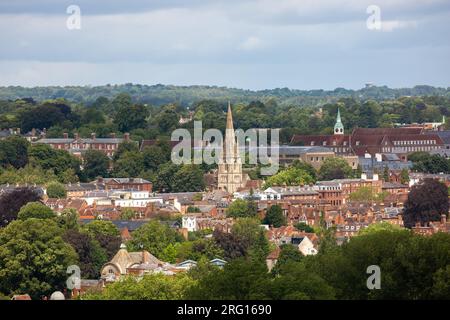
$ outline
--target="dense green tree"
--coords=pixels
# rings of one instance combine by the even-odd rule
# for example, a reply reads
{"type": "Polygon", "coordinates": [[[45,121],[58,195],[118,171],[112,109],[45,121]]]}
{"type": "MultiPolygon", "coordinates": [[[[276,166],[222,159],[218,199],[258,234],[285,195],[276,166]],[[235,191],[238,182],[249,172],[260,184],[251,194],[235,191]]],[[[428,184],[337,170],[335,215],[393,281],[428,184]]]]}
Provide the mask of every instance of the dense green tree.
{"type": "Polygon", "coordinates": [[[273,275],[274,274],[278,274],[283,271],[285,273],[284,267],[289,263],[294,262],[298,262],[302,260],[303,256],[296,246],[289,244],[285,244],[280,247],[280,253],[275,266],[272,270],[273,275]]]}
{"type": "Polygon", "coordinates": [[[121,157],[124,153],[129,152],[139,152],[139,150],[138,145],[134,142],[129,141],[125,141],[121,143],[120,143],[115,153],[114,152],[113,160],[115,161],[121,157]]]}
{"type": "Polygon", "coordinates": [[[129,208],[123,208],[121,211],[120,218],[123,220],[130,220],[136,217],[136,213],[133,209],[129,208]]]}
{"type": "Polygon", "coordinates": [[[107,286],[101,293],[92,293],[83,295],[83,299],[88,300],[92,299],[97,300],[181,300],[187,298],[187,291],[194,285],[195,281],[185,274],[179,274],[169,277],[161,273],[156,273],[154,274],[146,274],[141,280],[131,276],[107,286]]]}
{"type": "Polygon", "coordinates": [[[151,145],[153,146],[145,147],[143,151],[144,165],[145,169],[151,170],[156,172],[158,170],[159,166],[168,161],[170,159],[167,159],[163,149],[160,147],[156,145],[151,145]]]}
{"type": "Polygon", "coordinates": [[[247,254],[254,258],[258,260],[264,261],[270,250],[268,241],[265,235],[264,228],[260,224],[259,220],[252,218],[240,218],[232,225],[231,235],[238,239],[243,246],[247,254]]]}
{"type": "Polygon", "coordinates": [[[118,127],[121,132],[128,132],[134,129],[141,128],[146,128],[146,118],[148,117],[149,113],[146,106],[140,104],[136,104],[131,106],[127,105],[120,106],[115,116],[114,121],[118,127]]]}
{"type": "Polygon", "coordinates": [[[30,202],[36,202],[42,200],[36,190],[29,188],[17,188],[0,196],[0,227],[4,227],[17,218],[18,213],[23,206],[30,202]]]}
{"type": "Polygon", "coordinates": [[[27,164],[28,160],[28,150],[29,144],[26,139],[18,136],[12,136],[0,141],[0,166],[6,167],[8,166],[12,166],[15,168],[19,168],[23,167],[27,164]]]}
{"type": "Polygon", "coordinates": [[[55,212],[53,211],[48,207],[40,202],[29,202],[20,209],[17,216],[19,220],[26,220],[31,218],[42,219],[48,219],[55,218],[56,216],[55,212]]]}
{"type": "Polygon", "coordinates": [[[87,179],[92,180],[98,177],[108,177],[109,171],[109,165],[110,161],[108,157],[102,152],[97,150],[88,150],[84,155],[84,166],[83,170],[85,175],[87,179]]]}
{"type": "Polygon", "coordinates": [[[408,169],[405,168],[401,170],[400,177],[400,182],[403,184],[408,184],[410,179],[408,169]]]}
{"type": "Polygon", "coordinates": [[[216,229],[213,234],[213,238],[216,242],[219,247],[223,250],[224,255],[223,257],[227,260],[231,260],[240,257],[245,256],[247,252],[247,248],[241,239],[239,239],[236,235],[228,233],[223,232],[218,229],[216,229]]]}
{"type": "Polygon", "coordinates": [[[133,152],[129,151],[131,152],[126,152],[121,155],[114,163],[114,168],[113,175],[116,177],[138,177],[144,169],[144,162],[143,158],[142,153],[137,152],[133,152]]]}
{"type": "Polygon", "coordinates": [[[352,169],[345,159],[337,157],[331,158],[326,158],[319,170],[319,179],[324,180],[328,180],[348,178],[352,177],[352,169]]]}
{"type": "Polygon", "coordinates": [[[203,177],[203,173],[198,166],[194,165],[182,165],[174,175],[174,184],[173,188],[175,192],[194,192],[203,191],[205,187],[205,183],[203,177]]]}
{"type": "Polygon", "coordinates": [[[252,207],[252,202],[248,200],[238,199],[234,200],[229,206],[226,211],[227,216],[230,217],[237,218],[252,217],[256,217],[257,212],[253,205],[252,207]]]}
{"type": "Polygon", "coordinates": [[[56,182],[53,182],[47,185],[47,194],[49,198],[56,198],[61,199],[66,197],[67,193],[67,192],[64,185],[60,183],[56,182]]]}
{"type": "Polygon", "coordinates": [[[57,176],[62,174],[69,169],[73,169],[77,175],[80,174],[80,160],[66,151],[62,150],[54,149],[50,146],[45,144],[37,144],[31,146],[29,150],[30,163],[41,168],[45,170],[52,170],[57,176]]]}
{"type": "Polygon", "coordinates": [[[61,228],[65,229],[66,230],[78,230],[79,227],[78,222],[79,215],[75,208],[67,208],[57,215],[56,220],[61,228]]]}
{"type": "Polygon", "coordinates": [[[101,248],[100,244],[94,239],[89,235],[73,229],[68,229],[70,230],[66,230],[62,237],[64,240],[72,246],[78,255],[79,266],[81,273],[81,277],[84,279],[94,279],[99,277],[100,271],[103,264],[107,262],[107,258],[105,250],[101,248]]]}
{"type": "Polygon", "coordinates": [[[294,167],[291,167],[280,171],[276,174],[272,176],[267,179],[264,185],[265,187],[276,186],[294,186],[305,185],[310,184],[315,182],[313,178],[308,174],[308,172],[303,169],[298,168],[294,167]]]}
{"type": "Polygon", "coordinates": [[[269,289],[271,299],[302,300],[326,300],[335,299],[335,295],[334,288],[328,284],[325,280],[318,275],[314,273],[309,272],[302,263],[288,262],[283,266],[281,276],[275,278],[269,289]]]}
{"type": "Polygon", "coordinates": [[[31,218],[23,221],[14,221],[4,228],[0,230],[0,291],[9,294],[23,294],[28,293],[33,299],[37,299],[44,295],[48,295],[56,290],[63,290],[67,277],[66,270],[68,266],[76,264],[77,260],[77,255],[73,248],[62,240],[62,229],[58,227],[57,223],[50,219],[37,219],[31,218]]]}
{"type": "Polygon", "coordinates": [[[110,221],[102,220],[94,220],[82,226],[83,231],[84,230],[89,234],[95,237],[95,236],[99,235],[118,236],[120,235],[120,233],[116,226],[110,221]]]}
{"type": "Polygon", "coordinates": [[[219,270],[207,273],[206,276],[200,278],[197,284],[188,291],[187,298],[190,299],[215,300],[251,300],[268,298],[266,294],[268,286],[267,268],[263,262],[256,262],[249,259],[242,258],[235,259],[226,264],[223,270],[219,270]]]}
{"type": "Polygon", "coordinates": [[[298,223],[294,224],[294,226],[297,230],[302,231],[308,233],[314,233],[314,228],[310,226],[303,222],[298,223]]]}
{"type": "Polygon", "coordinates": [[[404,211],[403,215],[404,225],[409,228],[413,226],[417,223],[427,223],[433,221],[439,221],[442,214],[448,215],[449,206],[448,193],[447,187],[442,183],[437,180],[431,179],[425,179],[420,185],[414,185],[408,195],[408,198],[404,205],[404,211]]]}
{"type": "Polygon", "coordinates": [[[20,125],[22,132],[30,132],[33,128],[40,129],[49,128],[56,125],[61,125],[67,120],[73,119],[70,107],[64,102],[46,102],[36,107],[31,107],[24,110],[20,113],[19,117],[20,125]]]}
{"type": "Polygon", "coordinates": [[[397,231],[401,230],[401,227],[397,225],[392,224],[388,222],[381,222],[377,223],[373,223],[368,226],[368,227],[360,229],[359,233],[357,234],[362,235],[374,233],[382,231],[397,231]]]}
{"type": "Polygon", "coordinates": [[[164,254],[164,250],[169,244],[173,244],[176,242],[181,242],[182,240],[181,235],[167,225],[160,222],[156,220],[152,220],[132,232],[132,239],[127,244],[130,250],[134,250],[138,251],[143,249],[148,251],[160,259],[164,254]]]}
{"type": "Polygon", "coordinates": [[[110,221],[100,220],[96,220],[86,224],[81,227],[81,231],[88,234],[99,243],[101,247],[105,250],[107,256],[108,262],[117,252],[122,242],[118,228],[110,221]]]}
{"type": "Polygon", "coordinates": [[[179,117],[175,110],[173,106],[167,106],[162,109],[162,111],[154,118],[154,122],[162,133],[169,133],[178,126],[179,117]]]}
{"type": "Polygon", "coordinates": [[[450,162],[442,156],[436,154],[434,155],[419,153],[419,152],[412,155],[412,160],[409,158],[413,162],[413,166],[412,170],[420,172],[431,173],[450,173],[450,162]]]}
{"type": "Polygon", "coordinates": [[[94,107],[89,107],[84,110],[84,111],[81,116],[81,123],[84,124],[88,124],[92,123],[96,124],[105,122],[105,117],[102,111],[101,111],[94,107]]]}
{"type": "Polygon", "coordinates": [[[315,181],[317,178],[317,172],[314,167],[310,164],[303,161],[298,160],[294,160],[291,166],[292,167],[306,171],[315,181]]]}
{"type": "Polygon", "coordinates": [[[154,189],[160,192],[171,192],[175,190],[175,186],[176,182],[174,177],[179,168],[180,167],[170,162],[167,162],[159,167],[156,178],[153,185],[154,189]]]}
{"type": "Polygon", "coordinates": [[[263,223],[268,224],[276,228],[286,225],[287,222],[280,205],[273,205],[268,208],[268,209],[265,217],[263,221],[263,223]]]}

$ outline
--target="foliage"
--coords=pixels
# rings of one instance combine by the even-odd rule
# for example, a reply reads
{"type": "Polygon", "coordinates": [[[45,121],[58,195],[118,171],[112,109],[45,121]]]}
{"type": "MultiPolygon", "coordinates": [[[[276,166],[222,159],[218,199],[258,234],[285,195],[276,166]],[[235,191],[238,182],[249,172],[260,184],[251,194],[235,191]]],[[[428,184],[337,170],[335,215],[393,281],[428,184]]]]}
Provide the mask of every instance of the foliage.
{"type": "Polygon", "coordinates": [[[60,226],[62,228],[66,230],[73,230],[71,229],[77,230],[79,226],[78,224],[78,220],[79,216],[77,211],[73,208],[65,208],[61,213],[57,215],[56,220],[60,226]]]}
{"type": "Polygon", "coordinates": [[[136,217],[136,212],[130,208],[123,208],[121,211],[120,218],[123,220],[130,220],[136,217]]]}
{"type": "Polygon", "coordinates": [[[253,300],[266,298],[265,292],[267,291],[268,279],[267,275],[268,273],[265,263],[255,262],[249,259],[242,258],[235,259],[226,264],[223,270],[218,270],[207,273],[197,281],[199,282],[189,290],[187,296],[188,299],[214,300],[253,300]]]}
{"type": "Polygon", "coordinates": [[[41,199],[37,192],[30,188],[17,188],[12,191],[7,192],[0,196],[0,227],[4,227],[9,223],[17,218],[17,214],[23,206],[30,202],[40,201],[41,199]]]}
{"type": "Polygon", "coordinates": [[[358,235],[365,235],[374,233],[382,231],[397,231],[401,230],[401,227],[397,225],[392,224],[388,222],[381,222],[377,223],[373,223],[368,226],[368,227],[360,229],[358,233],[358,235]]]}
{"type": "Polygon", "coordinates": [[[450,161],[447,159],[437,154],[431,155],[425,152],[415,152],[409,156],[409,160],[413,162],[412,170],[417,172],[434,173],[432,174],[443,173],[450,173],[450,161]]]}
{"type": "Polygon", "coordinates": [[[164,251],[168,245],[173,244],[177,242],[182,242],[182,236],[168,226],[156,220],[153,220],[149,222],[139,227],[139,228],[132,232],[132,239],[127,243],[127,247],[132,251],[146,250],[161,259],[164,255],[164,251]]]}
{"type": "Polygon", "coordinates": [[[84,173],[87,179],[92,180],[98,177],[108,177],[109,171],[109,158],[102,152],[98,150],[88,150],[84,155],[84,173]]]}
{"type": "Polygon", "coordinates": [[[408,169],[405,168],[401,170],[400,177],[400,182],[403,184],[408,184],[410,179],[408,169]]]}
{"type": "Polygon", "coordinates": [[[7,138],[0,141],[0,167],[6,167],[11,166],[15,168],[22,168],[27,164],[28,160],[28,150],[29,144],[26,139],[18,136],[12,136],[7,138]]]}
{"type": "Polygon", "coordinates": [[[326,158],[319,170],[319,179],[324,180],[328,180],[348,178],[352,177],[353,172],[352,169],[345,159],[337,157],[331,158],[326,158]]]}
{"type": "Polygon", "coordinates": [[[227,216],[229,217],[238,218],[251,217],[255,217],[257,213],[256,209],[253,204],[255,204],[249,200],[237,199],[236,200],[232,202],[229,206],[226,211],[227,216]]]}
{"type": "Polygon", "coordinates": [[[68,229],[70,230],[66,230],[62,237],[68,243],[72,246],[78,255],[80,271],[83,279],[93,279],[98,278],[102,265],[107,262],[107,256],[105,250],[101,248],[101,247],[97,240],[94,239],[89,235],[73,229],[68,229]]]}
{"type": "Polygon", "coordinates": [[[102,220],[94,220],[82,226],[83,231],[84,230],[89,234],[95,237],[95,236],[99,235],[118,236],[120,235],[120,233],[116,226],[110,221],[102,220]]]}
{"type": "Polygon", "coordinates": [[[268,208],[266,215],[263,221],[263,223],[268,224],[276,228],[286,225],[287,222],[282,210],[281,206],[277,205],[272,205],[272,206],[268,208]]]}
{"type": "Polygon", "coordinates": [[[159,273],[157,274],[148,274],[139,280],[131,276],[127,277],[122,280],[109,285],[99,294],[89,294],[83,295],[82,299],[89,300],[93,299],[96,300],[180,300],[186,298],[186,293],[196,282],[184,274],[178,274],[173,276],[169,276],[159,273]]]}
{"type": "Polygon", "coordinates": [[[448,193],[447,187],[442,183],[433,179],[425,179],[420,185],[414,185],[408,195],[408,198],[404,205],[403,220],[406,227],[410,228],[418,222],[422,224],[432,221],[439,221],[442,214],[448,215],[449,206],[448,193]]]}
{"type": "Polygon", "coordinates": [[[42,219],[48,219],[55,218],[56,216],[55,212],[54,212],[48,207],[40,202],[29,202],[19,210],[17,218],[18,217],[19,220],[26,220],[31,218],[42,219]]]}
{"type": "Polygon", "coordinates": [[[63,174],[68,170],[71,169],[78,175],[81,175],[80,168],[80,160],[68,152],[64,150],[53,149],[51,146],[44,144],[38,144],[32,145],[29,149],[29,161],[32,165],[37,166],[45,170],[52,170],[55,175],[59,176],[63,174]]]}
{"type": "Polygon", "coordinates": [[[128,132],[134,129],[141,128],[145,128],[146,124],[146,119],[149,114],[148,110],[147,110],[146,106],[140,104],[132,105],[125,104],[120,106],[118,110],[114,119],[115,124],[117,124],[118,128],[121,132],[128,132]]]}
{"type": "Polygon", "coordinates": [[[265,187],[276,186],[294,186],[305,185],[310,184],[315,182],[313,178],[306,170],[294,167],[291,167],[280,171],[276,174],[272,176],[267,179],[264,185],[265,187]]]}
{"type": "Polygon", "coordinates": [[[285,244],[280,247],[280,253],[276,264],[272,270],[272,273],[275,275],[279,274],[283,271],[285,273],[284,267],[289,263],[294,262],[298,262],[302,260],[303,256],[296,246],[289,244],[285,244]]]}
{"type": "Polygon", "coordinates": [[[65,281],[67,278],[66,270],[69,265],[76,264],[77,259],[77,255],[71,246],[63,241],[61,237],[62,233],[62,229],[58,227],[57,223],[50,219],[37,219],[32,218],[22,221],[13,221],[6,227],[0,230],[0,291],[9,294],[16,293],[21,294],[28,293],[34,299],[40,298],[41,295],[47,295],[56,290],[62,290],[65,286],[65,281]]]}
{"type": "Polygon", "coordinates": [[[303,222],[298,223],[294,224],[294,226],[297,230],[302,231],[308,233],[313,233],[315,232],[314,228],[310,226],[303,222]]]}
{"type": "Polygon", "coordinates": [[[60,183],[56,182],[53,182],[47,185],[47,194],[49,198],[56,198],[61,199],[66,197],[67,193],[67,192],[64,185],[60,183]]]}
{"type": "Polygon", "coordinates": [[[372,187],[368,186],[364,186],[359,188],[354,192],[350,193],[349,198],[349,200],[357,202],[369,202],[378,201],[382,202],[387,195],[387,192],[382,192],[377,194],[374,192],[372,187]]]}

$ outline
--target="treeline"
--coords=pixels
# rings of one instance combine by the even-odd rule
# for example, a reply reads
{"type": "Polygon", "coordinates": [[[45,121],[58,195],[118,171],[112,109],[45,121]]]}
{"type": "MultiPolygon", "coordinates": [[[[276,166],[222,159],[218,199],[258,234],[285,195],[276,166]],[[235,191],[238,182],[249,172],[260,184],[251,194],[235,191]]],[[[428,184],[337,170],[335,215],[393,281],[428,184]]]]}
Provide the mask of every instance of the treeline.
{"type": "Polygon", "coordinates": [[[158,85],[144,85],[127,83],[122,85],[88,86],[58,86],[36,87],[30,88],[18,86],[0,87],[0,100],[14,100],[26,97],[30,97],[39,101],[62,98],[79,103],[93,103],[98,97],[105,97],[111,99],[120,93],[126,93],[134,97],[134,102],[150,104],[159,106],[164,104],[176,102],[186,107],[198,101],[212,98],[224,101],[231,100],[235,102],[250,102],[254,100],[264,100],[272,97],[278,99],[281,105],[297,104],[302,105],[315,105],[343,97],[351,97],[364,100],[369,99],[383,100],[388,99],[393,99],[403,96],[422,96],[426,95],[449,96],[449,88],[441,88],[424,85],[407,88],[393,89],[386,86],[373,86],[357,90],[352,90],[341,88],[337,88],[333,90],[298,90],[286,88],[269,89],[256,91],[214,86],[179,86],[156,84],[158,85]]]}
{"type": "MultiPolygon", "coordinates": [[[[47,137],[62,137],[64,132],[71,134],[78,133],[80,137],[89,137],[93,131],[99,137],[108,137],[113,131],[119,136],[130,131],[132,140],[153,139],[163,137],[169,138],[174,129],[182,127],[193,130],[193,120],[202,121],[203,130],[214,128],[224,131],[226,122],[227,101],[217,98],[198,101],[186,108],[176,99],[161,106],[138,103],[133,101],[135,97],[125,93],[120,93],[112,98],[100,97],[90,104],[81,104],[61,98],[39,102],[29,98],[12,101],[0,101],[0,128],[20,128],[23,134],[33,129],[47,130],[47,137]],[[180,124],[181,119],[187,120],[180,124]]],[[[450,116],[450,97],[438,96],[422,96],[420,97],[404,97],[379,101],[350,98],[340,98],[333,102],[324,104],[319,108],[314,105],[302,106],[298,104],[282,104],[278,98],[271,97],[247,102],[238,102],[233,104],[233,116],[235,127],[246,130],[250,128],[281,128],[281,141],[288,144],[293,134],[328,134],[332,133],[338,107],[347,133],[357,127],[392,127],[397,123],[410,123],[437,122],[450,116]]]]}
{"type": "MultiPolygon", "coordinates": [[[[62,184],[91,181],[99,177],[117,177],[121,178],[136,177],[147,179],[153,182],[153,190],[161,192],[172,192],[203,191],[206,186],[202,175],[208,172],[211,167],[206,165],[176,165],[170,161],[170,144],[166,141],[160,141],[154,145],[145,147],[141,153],[136,143],[130,142],[124,142],[120,144],[113,158],[109,159],[103,152],[96,150],[89,150],[85,152],[82,160],[63,150],[55,149],[45,144],[31,144],[24,138],[17,136],[12,136],[0,141],[0,184],[21,184],[54,186],[55,181],[62,184]]],[[[52,193],[58,195],[60,191],[52,193]]]]}
{"type": "Polygon", "coordinates": [[[206,261],[202,261],[187,273],[169,277],[156,274],[146,275],[139,281],[131,277],[106,287],[102,293],[91,292],[80,299],[133,299],[137,300],[154,299],[249,300],[262,299],[285,300],[358,299],[368,300],[377,299],[448,299],[450,295],[450,254],[450,234],[440,233],[427,237],[416,235],[406,230],[379,230],[375,229],[354,238],[349,242],[339,247],[332,242],[323,239],[318,255],[312,256],[302,256],[296,248],[291,245],[282,246],[281,253],[275,266],[270,273],[264,260],[255,255],[249,255],[232,259],[221,269],[211,266],[206,261]],[[372,274],[367,271],[369,266],[379,266],[380,289],[369,289],[367,283],[374,284],[369,278],[372,274]]]}

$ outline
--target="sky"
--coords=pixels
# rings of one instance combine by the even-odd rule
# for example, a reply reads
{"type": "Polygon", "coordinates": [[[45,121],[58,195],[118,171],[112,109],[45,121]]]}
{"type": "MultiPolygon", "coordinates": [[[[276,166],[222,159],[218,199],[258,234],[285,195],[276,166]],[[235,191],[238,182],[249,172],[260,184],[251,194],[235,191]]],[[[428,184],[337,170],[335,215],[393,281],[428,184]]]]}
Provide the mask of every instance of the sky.
{"type": "Polygon", "coordinates": [[[91,85],[118,84],[124,83],[190,85],[213,85],[256,90],[287,87],[294,89],[333,89],[339,87],[358,89],[369,83],[397,88],[424,84],[443,87],[450,87],[450,0],[151,0],[147,1],[129,0],[0,0],[0,86],[91,85]],[[379,9],[380,23],[373,29],[374,5],[379,9]],[[75,4],[80,11],[79,19],[71,8],[75,4]]]}

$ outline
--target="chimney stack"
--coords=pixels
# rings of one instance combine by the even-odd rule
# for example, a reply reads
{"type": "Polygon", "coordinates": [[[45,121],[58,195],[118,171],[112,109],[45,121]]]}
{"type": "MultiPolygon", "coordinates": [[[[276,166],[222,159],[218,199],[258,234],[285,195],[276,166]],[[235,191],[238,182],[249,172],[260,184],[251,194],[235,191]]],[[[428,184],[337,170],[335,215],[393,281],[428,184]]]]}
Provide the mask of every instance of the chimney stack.
{"type": "Polygon", "coordinates": [[[79,134],[78,133],[74,133],[74,139],[77,140],[78,140],[79,136],[79,134]]]}
{"type": "Polygon", "coordinates": [[[95,133],[91,133],[91,139],[94,140],[96,139],[96,134],[95,133]]]}
{"type": "Polygon", "coordinates": [[[116,134],[113,132],[110,134],[111,138],[116,138],[116,134]]]}
{"type": "Polygon", "coordinates": [[[130,134],[129,133],[125,133],[124,136],[125,141],[128,141],[126,142],[130,141],[130,134]]]}
{"type": "Polygon", "coordinates": [[[64,131],[63,136],[64,139],[68,139],[68,134],[69,133],[65,132],[64,131]]]}
{"type": "Polygon", "coordinates": [[[445,225],[446,223],[446,214],[442,214],[441,217],[441,223],[445,225]]]}

